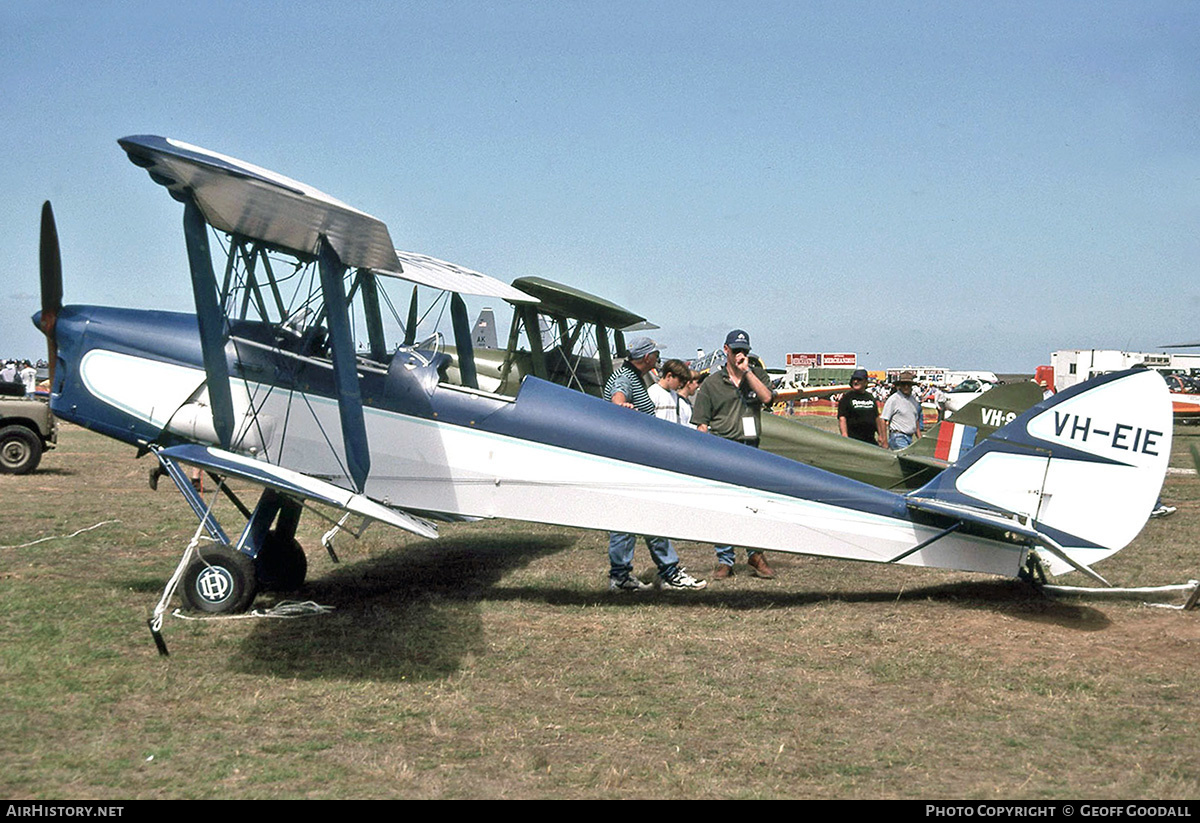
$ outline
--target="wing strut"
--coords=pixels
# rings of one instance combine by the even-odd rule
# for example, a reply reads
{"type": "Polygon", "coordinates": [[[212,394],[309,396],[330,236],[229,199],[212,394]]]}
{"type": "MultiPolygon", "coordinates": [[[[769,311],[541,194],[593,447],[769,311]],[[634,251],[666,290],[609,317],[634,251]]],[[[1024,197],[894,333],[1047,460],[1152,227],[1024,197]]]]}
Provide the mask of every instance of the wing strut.
{"type": "Polygon", "coordinates": [[[382,321],[377,280],[373,272],[368,269],[358,269],[358,282],[362,288],[364,312],[368,330],[369,350],[370,358],[375,361],[381,363],[385,362],[387,357],[386,345],[382,321]]]}
{"type": "Polygon", "coordinates": [[[221,447],[230,448],[234,425],[234,414],[225,349],[227,338],[226,319],[222,307],[218,305],[206,221],[193,199],[189,197],[185,203],[183,221],[208,390],[214,425],[221,447]]]}
{"type": "Polygon", "coordinates": [[[598,354],[601,366],[601,385],[606,384],[614,369],[613,354],[610,349],[607,332],[607,328],[601,324],[596,324],[596,339],[598,354]]]}
{"type": "Polygon", "coordinates": [[[365,427],[365,421],[357,371],[357,363],[343,282],[346,267],[328,241],[322,236],[318,257],[321,285],[328,325],[344,447],[351,479],[357,492],[363,492],[370,467],[370,456],[365,427]]]}
{"type": "Polygon", "coordinates": [[[526,334],[530,347],[533,372],[535,376],[548,381],[549,377],[542,339],[540,323],[537,309],[532,304],[523,304],[518,308],[514,306],[514,311],[519,311],[525,326],[526,334]]]}
{"type": "Polygon", "coordinates": [[[470,324],[465,303],[460,294],[456,292],[451,295],[450,307],[459,369],[461,381],[464,386],[475,389],[479,388],[478,383],[470,324]]]}
{"type": "Polygon", "coordinates": [[[404,345],[410,347],[415,344],[418,324],[418,287],[414,285],[412,291],[407,318],[407,323],[405,327],[404,345]]]}

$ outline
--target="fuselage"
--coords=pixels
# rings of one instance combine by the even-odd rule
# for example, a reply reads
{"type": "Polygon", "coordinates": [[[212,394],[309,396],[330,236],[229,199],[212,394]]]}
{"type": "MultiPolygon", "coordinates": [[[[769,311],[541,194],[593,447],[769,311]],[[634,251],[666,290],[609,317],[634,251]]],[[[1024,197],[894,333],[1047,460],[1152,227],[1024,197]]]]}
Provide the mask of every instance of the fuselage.
{"type": "MultiPolygon", "coordinates": [[[[360,359],[358,372],[372,466],[363,492],[373,499],[408,510],[477,517],[501,517],[864,560],[891,561],[940,530],[912,520],[904,496],[664,421],[534,378],[526,378],[515,399],[455,386],[439,380],[446,356],[400,349],[385,363],[360,359]]],[[[133,444],[215,443],[195,315],[72,305],[61,310],[57,328],[59,359],[50,405],[59,417],[133,444]]],[[[269,324],[234,322],[226,352],[237,417],[232,449],[349,488],[332,365],[315,338],[288,337],[269,324]]],[[[899,562],[1011,574],[1019,568],[1025,547],[953,534],[905,557],[899,562]]]]}

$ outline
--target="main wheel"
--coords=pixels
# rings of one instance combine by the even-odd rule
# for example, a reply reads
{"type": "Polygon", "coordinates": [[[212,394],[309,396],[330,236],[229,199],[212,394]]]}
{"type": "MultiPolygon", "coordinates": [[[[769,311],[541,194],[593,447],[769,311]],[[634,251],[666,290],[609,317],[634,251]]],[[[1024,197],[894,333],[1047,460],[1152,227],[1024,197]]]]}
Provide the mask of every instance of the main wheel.
{"type": "Polygon", "coordinates": [[[257,589],[254,561],[248,555],[225,546],[203,547],[197,551],[200,556],[191,562],[185,572],[181,592],[184,603],[191,610],[216,614],[230,614],[244,612],[254,599],[257,589]]]}
{"type": "Polygon", "coordinates": [[[299,588],[303,585],[307,570],[307,558],[297,539],[281,537],[276,530],[271,530],[267,534],[263,544],[256,557],[257,578],[263,590],[280,591],[291,591],[299,588]]]}
{"type": "Polygon", "coordinates": [[[10,425],[0,429],[0,472],[14,474],[26,474],[36,470],[43,451],[41,439],[32,431],[23,425],[10,425]]]}

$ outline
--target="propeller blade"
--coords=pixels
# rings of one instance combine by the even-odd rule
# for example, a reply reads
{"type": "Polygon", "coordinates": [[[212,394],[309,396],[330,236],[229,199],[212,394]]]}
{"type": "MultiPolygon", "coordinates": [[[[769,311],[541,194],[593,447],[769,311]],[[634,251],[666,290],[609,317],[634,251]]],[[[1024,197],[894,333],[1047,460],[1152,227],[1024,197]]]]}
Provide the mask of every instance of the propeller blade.
{"type": "Polygon", "coordinates": [[[56,324],[62,305],[63,288],[61,256],[57,231],[51,203],[47,200],[42,206],[40,244],[41,317],[40,321],[42,333],[47,337],[49,377],[52,392],[54,384],[54,373],[57,359],[56,324]]]}

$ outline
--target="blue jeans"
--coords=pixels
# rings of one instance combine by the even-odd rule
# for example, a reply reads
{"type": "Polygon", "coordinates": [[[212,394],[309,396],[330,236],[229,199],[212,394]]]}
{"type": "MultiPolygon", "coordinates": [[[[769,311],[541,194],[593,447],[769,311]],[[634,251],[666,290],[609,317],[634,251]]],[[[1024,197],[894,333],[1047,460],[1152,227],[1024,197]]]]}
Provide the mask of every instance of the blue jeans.
{"type": "MultiPolygon", "coordinates": [[[[638,535],[623,533],[610,533],[609,545],[610,577],[618,579],[632,574],[634,551],[638,535]]],[[[669,539],[661,537],[645,536],[644,537],[660,576],[665,577],[673,573],[679,563],[679,559],[669,539]]]]}
{"type": "Polygon", "coordinates": [[[897,451],[907,447],[913,442],[913,436],[899,432],[890,432],[888,439],[889,448],[894,451],[897,451]]]}
{"type": "MultiPolygon", "coordinates": [[[[718,545],[714,547],[716,554],[718,564],[733,566],[735,562],[735,552],[733,546],[718,545]]],[[[761,550],[747,550],[747,556],[761,552],[761,550]]]]}

